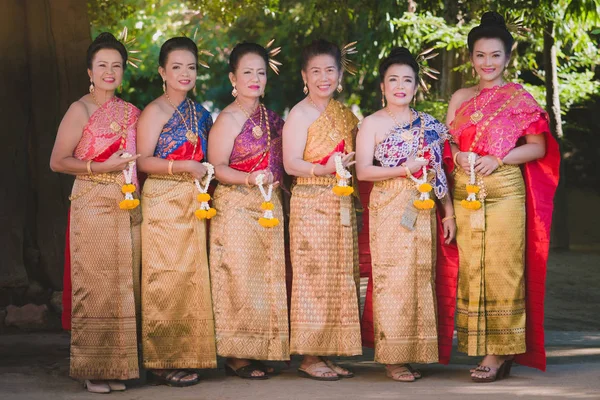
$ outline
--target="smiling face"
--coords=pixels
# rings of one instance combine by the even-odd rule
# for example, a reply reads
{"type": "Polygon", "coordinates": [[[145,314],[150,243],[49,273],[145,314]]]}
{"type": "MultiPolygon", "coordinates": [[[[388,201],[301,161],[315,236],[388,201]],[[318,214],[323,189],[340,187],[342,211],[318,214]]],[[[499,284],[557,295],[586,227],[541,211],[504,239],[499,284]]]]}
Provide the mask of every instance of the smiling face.
{"type": "Polygon", "coordinates": [[[196,82],[197,70],[197,62],[193,53],[187,50],[173,50],[168,55],[165,68],[159,67],[159,72],[163,80],[166,81],[167,87],[174,90],[187,92],[193,88],[196,82]]]}
{"type": "Polygon", "coordinates": [[[245,97],[256,98],[263,94],[266,86],[267,78],[266,65],[264,60],[260,55],[253,53],[247,53],[239,59],[235,73],[230,73],[229,76],[231,83],[236,85],[239,96],[245,97]]]}
{"type": "Polygon", "coordinates": [[[507,66],[511,55],[507,54],[502,40],[495,38],[481,38],[474,43],[473,52],[471,55],[471,60],[476,72],[482,81],[496,83],[502,80],[502,75],[504,70],[507,66]]]}
{"type": "Polygon", "coordinates": [[[384,80],[381,84],[381,89],[385,95],[387,103],[398,106],[402,106],[409,105],[416,93],[417,87],[416,75],[414,70],[410,66],[401,64],[394,64],[389,67],[385,73],[384,80]]]}
{"type": "Polygon", "coordinates": [[[92,62],[92,68],[88,70],[88,74],[94,83],[96,89],[99,89],[109,91],[113,91],[122,83],[123,75],[123,60],[121,55],[117,50],[111,49],[100,49],[94,56],[92,62]]]}
{"type": "Polygon", "coordinates": [[[306,69],[302,71],[302,77],[308,88],[311,96],[322,98],[327,98],[332,97],[334,92],[341,80],[342,75],[333,56],[326,54],[321,54],[311,58],[307,64],[306,69]]]}

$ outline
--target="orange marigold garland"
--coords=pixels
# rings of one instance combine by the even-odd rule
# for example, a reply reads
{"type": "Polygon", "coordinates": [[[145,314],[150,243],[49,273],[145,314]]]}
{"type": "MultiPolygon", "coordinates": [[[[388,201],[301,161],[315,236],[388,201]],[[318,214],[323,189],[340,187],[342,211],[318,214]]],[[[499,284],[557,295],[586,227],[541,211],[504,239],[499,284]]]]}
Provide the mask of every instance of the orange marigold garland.
{"type": "Polygon", "coordinates": [[[204,184],[202,185],[196,178],[194,181],[196,187],[199,193],[197,196],[197,201],[200,202],[200,208],[196,210],[194,214],[198,219],[202,220],[206,219],[210,219],[215,216],[217,212],[215,208],[210,207],[209,202],[211,200],[211,196],[207,193],[208,191],[209,185],[214,176],[214,168],[211,164],[207,162],[201,163],[208,169],[205,176],[203,179],[204,184]]]}
{"type": "MultiPolygon", "coordinates": [[[[418,199],[414,200],[413,204],[417,209],[421,210],[425,210],[432,209],[435,205],[434,201],[430,197],[430,193],[432,190],[432,186],[427,181],[427,167],[424,165],[422,168],[422,178],[416,178],[412,175],[410,175],[411,180],[415,181],[415,185],[420,194],[418,199]]],[[[418,161],[425,161],[424,157],[419,157],[415,159],[418,161]]]]}
{"type": "Polygon", "coordinates": [[[259,174],[256,178],[256,183],[259,188],[264,200],[261,205],[261,208],[264,212],[263,216],[259,218],[258,222],[262,226],[266,228],[270,228],[278,226],[280,222],[277,217],[276,219],[273,214],[274,205],[271,201],[273,189],[273,184],[270,184],[266,192],[265,190],[263,181],[264,179],[264,174],[259,174]]]}
{"type": "MultiPolygon", "coordinates": [[[[123,170],[123,174],[125,179],[125,184],[121,188],[122,193],[125,195],[125,199],[119,202],[119,208],[125,210],[134,209],[140,205],[140,200],[133,197],[133,194],[136,190],[136,186],[132,182],[133,173],[135,166],[135,161],[130,161],[127,168],[123,170]]],[[[124,152],[121,156],[121,158],[129,158],[133,156],[130,153],[124,152]]]]}
{"type": "Polygon", "coordinates": [[[481,208],[481,201],[477,200],[477,195],[480,191],[480,186],[476,185],[476,179],[475,172],[474,168],[476,159],[476,154],[471,151],[468,155],[468,159],[470,170],[470,176],[469,183],[466,184],[467,198],[461,201],[461,206],[467,209],[473,210],[477,210],[481,208]]]}
{"type": "Polygon", "coordinates": [[[336,195],[341,196],[347,196],[351,195],[354,191],[353,187],[348,185],[348,182],[352,175],[349,171],[344,168],[342,161],[342,156],[336,154],[335,158],[336,176],[338,180],[337,185],[333,187],[333,191],[336,195]]]}

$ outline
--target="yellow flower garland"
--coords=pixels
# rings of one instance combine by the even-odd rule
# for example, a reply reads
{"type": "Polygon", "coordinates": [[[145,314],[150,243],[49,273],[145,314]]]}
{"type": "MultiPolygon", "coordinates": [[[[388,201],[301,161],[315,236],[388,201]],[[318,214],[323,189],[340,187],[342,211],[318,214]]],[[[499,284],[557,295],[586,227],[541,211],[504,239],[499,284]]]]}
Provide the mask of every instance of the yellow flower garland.
{"type": "Polygon", "coordinates": [[[271,201],[272,196],[273,184],[269,184],[268,192],[265,192],[263,185],[264,174],[259,174],[256,178],[256,183],[265,201],[262,201],[261,208],[264,212],[263,216],[259,218],[258,223],[263,227],[268,228],[272,228],[279,225],[280,221],[273,215],[274,205],[271,201]]]}

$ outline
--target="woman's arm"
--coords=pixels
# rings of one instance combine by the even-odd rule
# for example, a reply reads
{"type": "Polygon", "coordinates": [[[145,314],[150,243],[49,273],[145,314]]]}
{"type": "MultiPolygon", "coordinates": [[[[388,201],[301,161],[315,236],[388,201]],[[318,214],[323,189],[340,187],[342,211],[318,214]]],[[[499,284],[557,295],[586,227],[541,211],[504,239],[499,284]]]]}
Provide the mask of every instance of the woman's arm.
{"type": "Polygon", "coordinates": [[[545,139],[544,135],[538,134],[529,134],[524,136],[526,142],[525,144],[514,148],[501,160],[497,157],[492,155],[487,155],[479,158],[475,164],[475,171],[485,176],[487,176],[494,172],[497,168],[503,164],[518,165],[538,159],[545,155],[545,139]]]}
{"type": "Polygon", "coordinates": [[[443,211],[442,225],[444,230],[444,234],[445,244],[449,244],[455,238],[457,230],[453,204],[450,194],[448,194],[438,201],[442,204],[443,211]]]}

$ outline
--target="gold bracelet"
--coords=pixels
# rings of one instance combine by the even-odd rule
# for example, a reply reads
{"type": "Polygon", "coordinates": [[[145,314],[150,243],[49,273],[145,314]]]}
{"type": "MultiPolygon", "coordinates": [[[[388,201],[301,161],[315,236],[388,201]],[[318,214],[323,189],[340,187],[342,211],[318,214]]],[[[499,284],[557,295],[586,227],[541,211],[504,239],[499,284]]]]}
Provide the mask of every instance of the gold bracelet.
{"type": "Polygon", "coordinates": [[[316,169],[317,164],[313,164],[310,172],[311,177],[316,177],[315,172],[314,174],[315,167],[316,169]]]}
{"type": "Polygon", "coordinates": [[[412,174],[409,168],[404,164],[400,165],[403,167],[404,167],[406,178],[410,178],[412,175],[412,174]]]}
{"type": "Polygon", "coordinates": [[[172,171],[174,160],[170,159],[172,160],[169,160],[168,169],[168,173],[169,175],[173,175],[173,169],[172,171]]]}
{"type": "Polygon", "coordinates": [[[93,175],[93,170],[92,172],[91,166],[92,160],[88,160],[86,164],[87,171],[89,175],[93,175]]]}
{"type": "Polygon", "coordinates": [[[452,219],[456,219],[456,215],[450,215],[452,216],[448,216],[441,219],[442,223],[448,220],[452,219]]]}
{"type": "Polygon", "coordinates": [[[454,155],[453,157],[453,161],[455,166],[459,164],[457,162],[457,158],[459,154],[460,152],[461,154],[461,151],[457,151],[454,155]]]}
{"type": "Polygon", "coordinates": [[[252,186],[249,182],[250,177],[251,173],[247,173],[245,180],[245,183],[247,187],[251,187],[252,186]]]}
{"type": "Polygon", "coordinates": [[[496,159],[499,165],[498,166],[498,167],[502,167],[504,164],[504,162],[498,157],[496,157],[496,159]]]}

